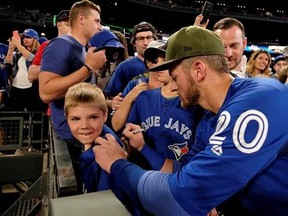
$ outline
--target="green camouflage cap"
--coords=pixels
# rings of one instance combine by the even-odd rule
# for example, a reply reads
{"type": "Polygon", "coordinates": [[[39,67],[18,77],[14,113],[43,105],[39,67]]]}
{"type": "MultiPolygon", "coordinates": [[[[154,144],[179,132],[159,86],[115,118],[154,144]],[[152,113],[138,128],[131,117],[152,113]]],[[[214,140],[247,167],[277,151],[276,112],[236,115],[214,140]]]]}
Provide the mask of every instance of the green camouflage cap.
{"type": "Polygon", "coordinates": [[[168,46],[166,52],[166,61],[162,64],[152,68],[148,71],[158,71],[167,70],[173,62],[189,57],[208,55],[224,55],[224,45],[220,37],[212,31],[201,27],[195,26],[189,26],[182,28],[173,34],[172,34],[168,40],[168,46]]]}

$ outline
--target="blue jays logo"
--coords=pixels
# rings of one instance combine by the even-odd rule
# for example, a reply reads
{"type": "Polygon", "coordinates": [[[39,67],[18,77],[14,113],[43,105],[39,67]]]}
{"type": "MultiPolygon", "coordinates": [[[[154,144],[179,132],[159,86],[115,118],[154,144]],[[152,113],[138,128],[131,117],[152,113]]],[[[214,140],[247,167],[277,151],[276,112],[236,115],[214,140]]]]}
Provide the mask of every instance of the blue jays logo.
{"type": "Polygon", "coordinates": [[[187,154],[189,150],[188,145],[188,143],[186,142],[182,143],[176,143],[172,145],[169,145],[168,148],[173,151],[174,154],[177,161],[179,161],[183,155],[187,154]]]}

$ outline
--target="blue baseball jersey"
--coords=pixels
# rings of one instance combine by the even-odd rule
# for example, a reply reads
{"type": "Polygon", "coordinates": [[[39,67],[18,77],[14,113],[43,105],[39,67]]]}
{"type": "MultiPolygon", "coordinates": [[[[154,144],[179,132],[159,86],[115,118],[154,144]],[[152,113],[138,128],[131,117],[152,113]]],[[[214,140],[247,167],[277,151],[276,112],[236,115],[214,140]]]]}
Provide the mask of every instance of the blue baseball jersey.
{"type": "MultiPolygon", "coordinates": [[[[61,76],[66,76],[81,68],[85,62],[86,55],[86,51],[85,47],[76,40],[70,35],[64,35],[51,40],[44,50],[41,63],[41,71],[48,71],[57,74],[61,76]]],[[[61,139],[72,139],[72,134],[67,123],[63,108],[64,108],[64,99],[65,98],[53,101],[50,104],[51,114],[51,118],[53,125],[54,130],[61,139]]],[[[90,82],[92,81],[92,76],[85,81],[90,82]]]]}
{"type": "Polygon", "coordinates": [[[235,78],[228,91],[225,99],[217,114],[211,117],[210,121],[206,118],[206,124],[201,126],[202,135],[197,137],[199,142],[206,143],[206,147],[192,158],[182,169],[175,173],[170,174],[153,171],[146,171],[122,159],[115,162],[110,169],[112,174],[133,199],[141,201],[144,207],[154,215],[206,215],[213,208],[235,194],[239,192],[241,203],[254,215],[288,215],[288,138],[287,127],[288,117],[287,113],[288,107],[288,86],[281,83],[277,80],[268,78],[255,78],[251,79],[235,78]]]}
{"type": "Polygon", "coordinates": [[[8,73],[7,68],[5,64],[5,58],[7,54],[8,50],[8,46],[6,44],[0,43],[0,91],[6,91],[8,84],[8,73]]]}
{"type": "Polygon", "coordinates": [[[119,64],[116,68],[108,84],[104,90],[104,94],[108,96],[115,96],[119,93],[122,92],[130,80],[147,71],[147,69],[143,61],[137,57],[135,56],[127,59],[119,64]]]}
{"type": "MultiPolygon", "coordinates": [[[[187,154],[194,141],[194,137],[195,117],[195,106],[188,109],[181,108],[181,102],[179,96],[168,98],[163,97],[160,87],[156,89],[148,90],[141,92],[136,99],[130,111],[130,112],[126,122],[140,125],[144,130],[143,135],[147,144],[165,159],[166,158],[181,162],[182,157],[187,154]]],[[[151,165],[154,169],[157,168],[153,166],[155,161],[152,161],[151,165]]],[[[148,159],[151,155],[147,155],[148,159]]]]}

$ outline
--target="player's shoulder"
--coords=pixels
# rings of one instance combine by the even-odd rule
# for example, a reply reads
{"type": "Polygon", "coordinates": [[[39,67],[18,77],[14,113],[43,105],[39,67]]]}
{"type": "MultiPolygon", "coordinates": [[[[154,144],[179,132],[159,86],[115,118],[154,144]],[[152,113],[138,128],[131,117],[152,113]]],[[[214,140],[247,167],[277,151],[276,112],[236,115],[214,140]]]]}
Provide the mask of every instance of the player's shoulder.
{"type": "Polygon", "coordinates": [[[259,95],[280,92],[284,90],[285,91],[286,89],[282,83],[275,79],[269,78],[257,77],[259,78],[235,78],[233,82],[232,83],[231,88],[232,92],[238,92],[242,95],[256,94],[259,95]]]}

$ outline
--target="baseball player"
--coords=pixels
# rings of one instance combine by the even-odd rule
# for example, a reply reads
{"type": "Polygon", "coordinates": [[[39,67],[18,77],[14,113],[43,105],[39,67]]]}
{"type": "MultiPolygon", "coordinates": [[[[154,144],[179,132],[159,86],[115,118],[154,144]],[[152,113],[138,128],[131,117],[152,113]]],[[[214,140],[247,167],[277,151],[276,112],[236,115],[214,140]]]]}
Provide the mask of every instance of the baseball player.
{"type": "MultiPolygon", "coordinates": [[[[101,167],[113,175],[122,187],[134,200],[138,200],[145,208],[154,215],[205,215],[214,207],[237,194],[235,214],[240,215],[287,215],[288,209],[288,184],[287,180],[288,144],[287,122],[288,96],[288,86],[274,79],[266,78],[233,78],[229,72],[228,63],[224,56],[224,44],[218,35],[209,30],[194,26],[189,26],[181,29],[169,37],[166,55],[166,62],[154,70],[161,70],[168,69],[173,80],[172,87],[179,95],[183,108],[198,104],[210,111],[210,116],[202,120],[201,130],[197,128],[197,139],[195,144],[205,143],[205,148],[196,155],[181,169],[172,174],[155,171],[147,171],[125,160],[125,152],[115,144],[113,137],[106,135],[105,139],[99,137],[95,140],[99,144],[93,148],[97,161],[101,167]]],[[[140,125],[128,124],[123,132],[131,143],[145,143],[141,133],[133,134],[133,130],[140,129],[140,125]]]]}

